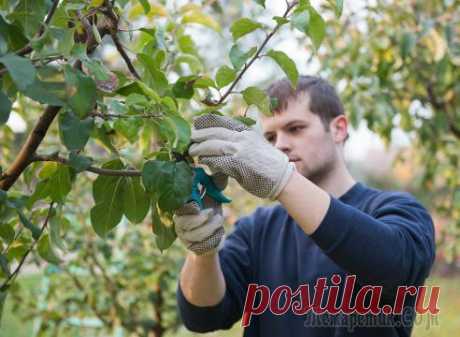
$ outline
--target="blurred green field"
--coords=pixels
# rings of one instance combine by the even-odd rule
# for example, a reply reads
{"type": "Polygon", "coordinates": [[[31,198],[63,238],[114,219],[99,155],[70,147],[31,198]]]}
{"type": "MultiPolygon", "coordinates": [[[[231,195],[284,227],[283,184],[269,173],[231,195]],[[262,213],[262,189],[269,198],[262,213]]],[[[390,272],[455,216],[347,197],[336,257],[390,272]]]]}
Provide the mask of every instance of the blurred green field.
{"type": "MultiPolygon", "coordinates": [[[[418,318],[412,336],[415,337],[434,337],[455,336],[460,330],[460,315],[457,313],[460,308],[460,286],[459,277],[449,278],[436,276],[432,276],[425,285],[435,285],[441,287],[439,304],[440,314],[429,321],[431,326],[427,328],[427,320],[418,318]]],[[[24,322],[19,316],[12,313],[11,300],[7,300],[5,305],[0,333],[0,337],[30,337],[33,329],[33,322],[24,322]]],[[[221,331],[205,334],[198,334],[192,333],[182,328],[178,334],[166,336],[168,337],[194,337],[199,336],[218,337],[235,337],[243,335],[239,324],[235,324],[232,330],[226,331],[221,331]]],[[[23,287],[36,287],[40,280],[40,276],[35,275],[22,277],[19,281],[23,287]]],[[[93,335],[84,335],[82,332],[81,337],[89,337],[93,335]]]]}

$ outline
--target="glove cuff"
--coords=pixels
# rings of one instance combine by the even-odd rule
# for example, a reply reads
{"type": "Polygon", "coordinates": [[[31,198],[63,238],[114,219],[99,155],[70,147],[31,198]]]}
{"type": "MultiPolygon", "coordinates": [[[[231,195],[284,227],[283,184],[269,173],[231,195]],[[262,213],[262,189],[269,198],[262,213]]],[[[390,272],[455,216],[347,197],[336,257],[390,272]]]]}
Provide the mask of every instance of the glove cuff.
{"type": "Polygon", "coordinates": [[[283,190],[287,184],[292,174],[295,170],[295,164],[291,162],[287,162],[286,168],[285,169],[281,177],[278,181],[277,185],[273,188],[269,196],[268,197],[270,201],[275,201],[279,195],[283,190]]]}

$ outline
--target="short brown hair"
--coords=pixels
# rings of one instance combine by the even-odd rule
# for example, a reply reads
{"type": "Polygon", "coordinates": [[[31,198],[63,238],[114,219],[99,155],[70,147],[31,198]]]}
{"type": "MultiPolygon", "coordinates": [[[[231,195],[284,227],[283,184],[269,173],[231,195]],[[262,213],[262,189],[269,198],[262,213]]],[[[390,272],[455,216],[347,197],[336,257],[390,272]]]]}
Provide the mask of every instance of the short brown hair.
{"type": "Polygon", "coordinates": [[[325,80],[319,77],[304,75],[299,77],[298,83],[296,89],[292,88],[290,81],[286,78],[277,81],[271,84],[266,90],[267,95],[273,100],[274,97],[276,103],[272,111],[275,113],[286,109],[290,101],[294,100],[302,93],[307,93],[310,99],[309,108],[311,112],[319,116],[327,131],[329,128],[329,122],[336,117],[344,114],[344,110],[343,105],[333,86],[331,85],[325,80]]]}

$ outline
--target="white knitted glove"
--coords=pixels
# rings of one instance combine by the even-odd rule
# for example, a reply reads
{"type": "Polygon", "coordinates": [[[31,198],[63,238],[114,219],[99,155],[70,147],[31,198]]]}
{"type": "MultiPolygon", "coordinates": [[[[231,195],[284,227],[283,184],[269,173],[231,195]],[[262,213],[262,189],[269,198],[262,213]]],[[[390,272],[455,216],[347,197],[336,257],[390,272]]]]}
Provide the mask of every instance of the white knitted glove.
{"type": "MultiPolygon", "coordinates": [[[[216,252],[224,234],[224,229],[223,225],[224,221],[221,204],[216,202],[211,198],[205,195],[203,199],[204,210],[200,210],[199,205],[195,202],[191,202],[187,203],[174,212],[173,219],[177,236],[187,249],[198,255],[204,255],[216,252]]],[[[226,187],[228,180],[228,176],[221,174],[214,174],[212,178],[217,188],[222,190],[226,187]]]]}
{"type": "Polygon", "coordinates": [[[268,198],[274,201],[286,185],[295,168],[294,164],[289,162],[287,155],[274,147],[256,130],[250,129],[243,124],[230,118],[213,114],[208,114],[195,118],[191,139],[193,143],[189,149],[189,155],[194,156],[199,156],[199,162],[208,166],[212,172],[221,172],[236,179],[242,187],[251,193],[261,198],[268,198]]]}

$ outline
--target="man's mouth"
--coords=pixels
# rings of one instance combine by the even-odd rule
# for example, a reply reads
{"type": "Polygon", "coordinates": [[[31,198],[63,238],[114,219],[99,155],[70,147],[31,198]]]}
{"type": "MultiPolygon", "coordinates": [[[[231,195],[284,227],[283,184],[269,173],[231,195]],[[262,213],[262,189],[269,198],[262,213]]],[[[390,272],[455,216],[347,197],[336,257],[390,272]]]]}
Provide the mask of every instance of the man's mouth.
{"type": "Polygon", "coordinates": [[[289,158],[289,162],[296,162],[300,160],[301,159],[295,158],[289,158]]]}

